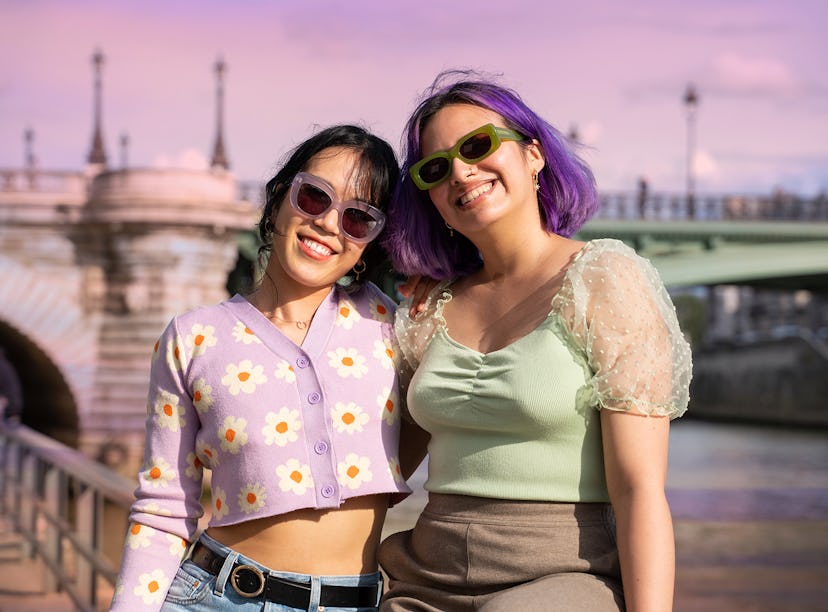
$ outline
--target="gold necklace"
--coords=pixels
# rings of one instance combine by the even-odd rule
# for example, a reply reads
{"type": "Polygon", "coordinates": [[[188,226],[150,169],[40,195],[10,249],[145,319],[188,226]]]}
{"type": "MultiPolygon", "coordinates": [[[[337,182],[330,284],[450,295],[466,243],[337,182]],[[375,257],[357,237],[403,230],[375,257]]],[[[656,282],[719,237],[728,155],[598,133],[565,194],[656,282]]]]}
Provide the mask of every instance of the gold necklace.
{"type": "Polygon", "coordinates": [[[268,318],[277,320],[284,323],[293,324],[300,330],[305,330],[309,324],[310,320],[287,320],[282,318],[278,316],[273,313],[268,313],[268,318]]]}

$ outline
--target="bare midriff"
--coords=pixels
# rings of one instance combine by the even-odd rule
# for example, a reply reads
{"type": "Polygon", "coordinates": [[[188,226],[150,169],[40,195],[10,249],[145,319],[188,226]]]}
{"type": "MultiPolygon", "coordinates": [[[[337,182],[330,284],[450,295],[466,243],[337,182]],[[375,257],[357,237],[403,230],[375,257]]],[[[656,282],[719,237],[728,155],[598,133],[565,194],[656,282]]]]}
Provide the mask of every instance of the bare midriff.
{"type": "Polygon", "coordinates": [[[337,509],[302,509],[276,516],[252,520],[240,524],[209,528],[207,532],[210,537],[273,570],[314,575],[353,575],[378,571],[377,549],[388,504],[388,494],[349,498],[337,509]]]}

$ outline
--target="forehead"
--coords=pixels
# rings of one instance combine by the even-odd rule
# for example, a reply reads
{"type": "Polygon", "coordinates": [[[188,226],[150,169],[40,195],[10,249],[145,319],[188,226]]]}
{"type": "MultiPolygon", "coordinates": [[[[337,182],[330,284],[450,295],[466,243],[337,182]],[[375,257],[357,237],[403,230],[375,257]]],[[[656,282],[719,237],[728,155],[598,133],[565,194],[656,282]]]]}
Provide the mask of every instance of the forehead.
{"type": "Polygon", "coordinates": [[[341,200],[352,199],[360,192],[364,182],[361,169],[361,155],[352,149],[343,147],[333,147],[321,151],[312,157],[303,170],[322,179],[331,185],[341,200]]]}
{"type": "Polygon", "coordinates": [[[421,134],[421,154],[425,156],[437,151],[447,150],[454,146],[461,137],[486,124],[492,123],[496,126],[505,126],[505,122],[501,115],[488,109],[477,106],[464,104],[447,105],[433,115],[426,124],[421,134]]]}

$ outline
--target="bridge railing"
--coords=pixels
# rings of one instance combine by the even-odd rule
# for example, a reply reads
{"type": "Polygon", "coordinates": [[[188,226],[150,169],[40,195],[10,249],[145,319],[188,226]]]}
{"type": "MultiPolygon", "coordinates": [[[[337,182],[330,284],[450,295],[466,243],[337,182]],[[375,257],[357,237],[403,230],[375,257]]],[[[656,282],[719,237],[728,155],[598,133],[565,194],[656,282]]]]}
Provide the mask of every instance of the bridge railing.
{"type": "Polygon", "coordinates": [[[825,194],[811,198],[805,198],[783,192],[765,195],[727,194],[699,194],[691,202],[685,194],[665,192],[604,191],[599,194],[600,208],[596,217],[605,219],[673,221],[682,220],[709,221],[734,220],[780,220],[803,221],[828,221],[828,198],[825,194]]]}
{"type": "Polygon", "coordinates": [[[0,421],[0,511],[22,539],[23,554],[41,560],[45,566],[43,592],[65,591],[78,609],[91,612],[107,603],[116,582],[118,569],[104,551],[114,543],[106,541],[107,536],[123,541],[125,522],[116,529],[105,529],[107,508],[120,510],[116,514],[124,517],[133,499],[134,484],[79,452],[24,426],[0,421]]]}

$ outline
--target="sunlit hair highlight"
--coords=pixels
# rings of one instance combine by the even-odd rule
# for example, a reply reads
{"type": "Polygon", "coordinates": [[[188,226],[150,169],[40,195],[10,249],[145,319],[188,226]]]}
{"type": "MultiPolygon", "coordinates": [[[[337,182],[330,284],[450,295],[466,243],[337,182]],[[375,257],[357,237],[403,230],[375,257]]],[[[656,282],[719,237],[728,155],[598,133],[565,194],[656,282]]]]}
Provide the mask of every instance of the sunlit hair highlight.
{"type": "Polygon", "coordinates": [[[455,104],[468,104],[493,111],[503,118],[506,126],[538,142],[546,162],[538,177],[539,186],[538,200],[546,231],[567,237],[573,236],[598,209],[598,198],[592,171],[577,154],[568,138],[528,107],[516,92],[472,71],[448,70],[438,75],[406,123],[402,144],[403,160],[400,178],[388,209],[388,219],[383,242],[396,269],[406,275],[424,275],[439,279],[449,279],[469,274],[482,265],[478,250],[471,241],[456,232],[452,235],[431,200],[428,191],[421,191],[415,186],[408,173],[411,166],[421,158],[421,135],[431,118],[444,107],[455,104]]]}

